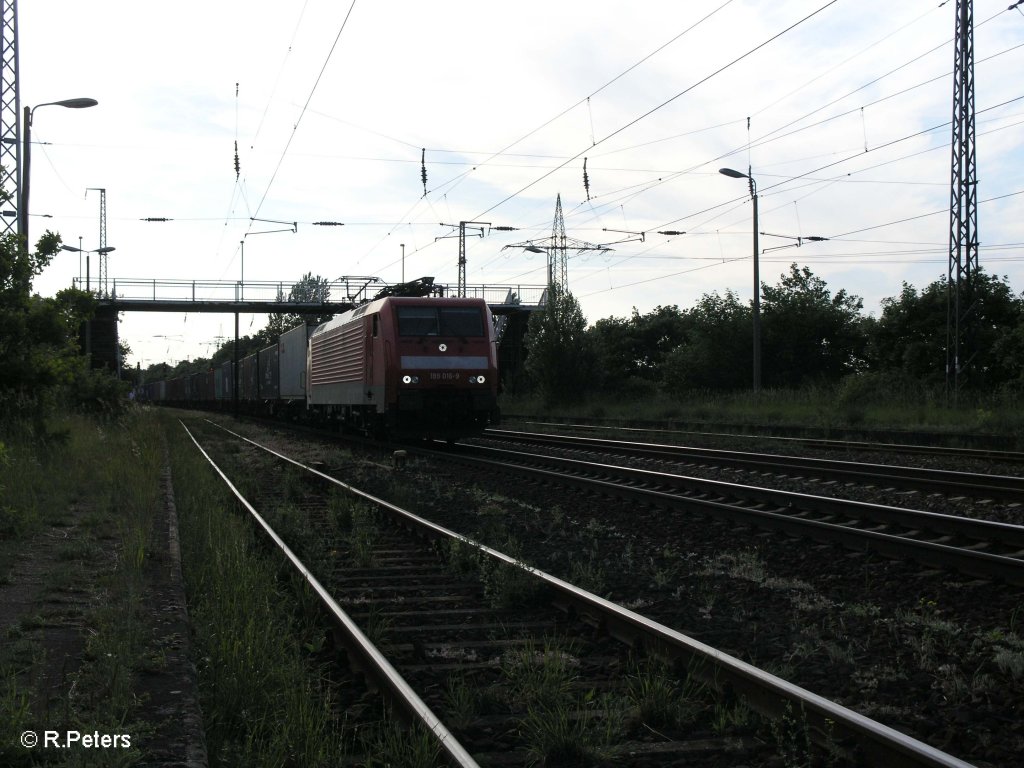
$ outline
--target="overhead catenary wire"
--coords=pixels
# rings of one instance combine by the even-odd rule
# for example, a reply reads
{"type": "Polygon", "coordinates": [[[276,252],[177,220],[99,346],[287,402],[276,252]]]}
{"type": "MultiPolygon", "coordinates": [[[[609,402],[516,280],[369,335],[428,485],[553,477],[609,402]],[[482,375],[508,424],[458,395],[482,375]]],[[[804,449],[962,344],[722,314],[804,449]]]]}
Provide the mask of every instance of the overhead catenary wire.
{"type": "MultiPolygon", "coordinates": [[[[635,125],[748,57],[778,39],[836,3],[839,0],[830,0],[819,8],[730,61],[671,97],[598,140],[594,146],[605,142],[635,125]]],[[[473,218],[482,218],[561,168],[582,156],[588,149],[584,149],[574,155],[566,161],[493,205],[473,218]]]]}
{"type": "Polygon", "coordinates": [[[275,181],[282,165],[310,103],[320,83],[324,73],[334,53],[351,16],[356,0],[352,0],[349,8],[339,28],[331,47],[326,56],[290,133],[269,181],[260,200],[252,216],[257,218],[275,181]]]}

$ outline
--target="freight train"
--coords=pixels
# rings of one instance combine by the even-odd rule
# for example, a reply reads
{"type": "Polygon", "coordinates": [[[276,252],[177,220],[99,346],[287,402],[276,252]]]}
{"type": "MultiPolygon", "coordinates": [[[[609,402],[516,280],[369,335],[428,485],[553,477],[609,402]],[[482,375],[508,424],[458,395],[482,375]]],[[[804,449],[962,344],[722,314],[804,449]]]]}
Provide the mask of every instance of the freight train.
{"type": "MultiPolygon", "coordinates": [[[[244,358],[237,363],[239,411],[324,423],[374,436],[452,439],[477,433],[498,421],[498,379],[496,343],[492,315],[484,299],[435,296],[397,296],[384,294],[317,326],[300,325],[282,334],[277,343],[244,358]]],[[[227,410],[233,407],[235,392],[235,365],[229,361],[205,372],[140,385],[135,399],[170,405],[227,410]]]]}

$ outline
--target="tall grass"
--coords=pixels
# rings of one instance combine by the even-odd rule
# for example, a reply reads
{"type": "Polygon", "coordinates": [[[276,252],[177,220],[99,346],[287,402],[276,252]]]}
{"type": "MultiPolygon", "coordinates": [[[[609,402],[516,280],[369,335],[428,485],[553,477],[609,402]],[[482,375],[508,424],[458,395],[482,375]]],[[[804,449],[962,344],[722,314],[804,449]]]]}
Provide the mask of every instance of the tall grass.
{"type": "MultiPolygon", "coordinates": [[[[19,623],[18,635],[0,649],[0,676],[4,681],[0,698],[12,705],[14,721],[52,729],[69,728],[142,734],[147,727],[134,721],[138,700],[134,692],[136,677],[151,640],[142,616],[151,541],[160,500],[161,439],[149,414],[134,412],[114,421],[102,421],[79,415],[54,415],[43,431],[10,429],[4,434],[2,492],[0,499],[0,575],[8,574],[20,552],[38,547],[46,553],[45,537],[53,526],[68,539],[41,562],[54,565],[42,588],[59,593],[73,587],[75,599],[40,603],[37,614],[19,623]],[[76,671],[55,670],[45,657],[40,628],[45,625],[80,625],[88,627],[76,671]],[[51,700],[43,683],[59,672],[64,678],[56,701],[51,700]],[[12,651],[20,641],[33,644],[40,651],[27,660],[12,651]]],[[[137,748],[100,762],[111,765],[139,758],[137,748]]],[[[17,739],[0,744],[0,760],[31,757],[27,751],[8,756],[3,750],[17,739]]]]}
{"type": "Polygon", "coordinates": [[[960,433],[987,433],[1016,436],[1024,436],[1024,412],[1020,409],[1017,396],[1011,393],[962,394],[958,406],[953,408],[941,389],[910,385],[879,376],[850,377],[837,386],[810,386],[796,390],[780,389],[728,392],[692,392],[672,397],[652,387],[641,398],[610,394],[593,394],[573,405],[548,407],[538,397],[502,395],[501,408],[506,413],[556,417],[597,418],[639,421],[676,421],[843,428],[869,427],[883,429],[932,430],[960,433]]]}
{"type": "Polygon", "coordinates": [[[237,511],[222,484],[196,450],[179,425],[168,425],[172,448],[172,467],[180,524],[183,559],[190,614],[194,627],[201,696],[211,766],[303,765],[312,767],[334,765],[346,754],[345,729],[336,712],[330,684],[323,669],[302,654],[308,634],[293,608],[296,598],[279,585],[280,561],[258,545],[252,522],[237,511]]]}

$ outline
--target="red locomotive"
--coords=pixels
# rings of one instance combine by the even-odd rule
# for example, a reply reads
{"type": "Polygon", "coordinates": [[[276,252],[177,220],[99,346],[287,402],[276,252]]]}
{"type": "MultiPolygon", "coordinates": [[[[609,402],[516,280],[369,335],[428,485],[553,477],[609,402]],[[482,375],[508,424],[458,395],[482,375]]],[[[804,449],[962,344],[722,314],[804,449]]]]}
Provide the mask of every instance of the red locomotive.
{"type": "Polygon", "coordinates": [[[450,438],[478,432],[497,419],[497,358],[491,313],[484,299],[388,296],[350,310],[317,327],[309,338],[307,365],[307,406],[342,424],[372,434],[450,438]]]}
{"type": "Polygon", "coordinates": [[[484,299],[435,296],[432,278],[423,278],[382,291],[376,298],[314,328],[303,324],[283,333],[275,344],[239,360],[237,374],[230,360],[209,371],[162,382],[151,382],[139,387],[138,399],[169,404],[225,410],[232,406],[237,385],[238,409],[245,412],[284,416],[291,419],[326,422],[377,436],[452,439],[477,433],[498,420],[498,380],[496,343],[492,315],[484,299]]]}

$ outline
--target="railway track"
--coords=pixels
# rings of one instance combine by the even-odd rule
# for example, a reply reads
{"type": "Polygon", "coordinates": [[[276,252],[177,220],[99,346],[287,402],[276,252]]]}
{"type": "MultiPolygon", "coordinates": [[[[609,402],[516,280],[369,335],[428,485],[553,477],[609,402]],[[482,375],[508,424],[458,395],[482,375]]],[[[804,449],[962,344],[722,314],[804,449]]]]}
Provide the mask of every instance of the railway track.
{"type": "Polygon", "coordinates": [[[545,446],[562,449],[587,450],[624,456],[659,459],[673,462],[736,468],[745,470],[833,480],[869,485],[906,489],[979,499],[993,499],[1018,503],[1024,502],[1024,477],[900,466],[885,464],[826,459],[649,443],[637,443],[619,440],[541,434],[532,432],[488,429],[484,437],[510,443],[545,446]]]}
{"type": "Polygon", "coordinates": [[[705,479],[677,474],[477,445],[462,445],[460,453],[438,452],[433,455],[490,467],[496,471],[526,473],[538,480],[616,496],[638,502],[697,513],[824,542],[834,542],[854,550],[870,550],[889,557],[912,560],[931,566],[1024,586],[1024,526],[975,519],[911,509],[705,479]]]}
{"type": "Polygon", "coordinates": [[[749,427],[718,425],[678,424],[676,428],[667,428],[652,422],[644,424],[599,424],[578,420],[543,421],[524,416],[505,415],[504,423],[521,424],[531,429],[617,434],[642,439],[650,439],[656,436],[703,440],[747,441],[834,451],[859,451],[991,461],[1008,464],[1024,463],[1024,451],[1012,449],[1019,442],[1011,437],[946,434],[921,432],[886,432],[867,430],[818,430],[802,427],[749,427]],[[815,431],[830,435],[847,433],[846,437],[812,436],[815,431]],[[943,444],[943,439],[958,444],[943,444]]]}
{"type": "MultiPolygon", "coordinates": [[[[536,745],[523,744],[522,737],[552,723],[566,725],[571,735],[581,735],[580,724],[612,720],[616,713],[609,702],[637,679],[655,680],[644,672],[627,673],[609,637],[672,663],[673,675],[683,674],[689,685],[743,699],[756,710],[870,764],[889,766],[967,766],[964,762],[734,658],[633,611],[610,602],[342,482],[331,475],[236,434],[225,433],[244,443],[243,473],[250,484],[261,476],[281,478],[284,470],[305,477],[300,504],[288,511],[291,529],[302,537],[331,522],[330,494],[343,491],[393,521],[364,547],[356,547],[354,538],[324,540],[314,568],[299,557],[258,508],[277,494],[256,483],[248,501],[221,468],[217,469],[247,510],[313,589],[330,614],[351,656],[407,716],[433,734],[450,765],[521,765],[538,754],[536,745]],[[538,669],[546,679],[560,670],[559,692],[586,692],[563,710],[501,698],[508,711],[469,715],[456,704],[517,689],[516,674],[537,679],[538,669]],[[496,607],[485,585],[500,573],[524,584],[536,598],[528,609],[496,607]],[[472,554],[454,561],[485,573],[483,580],[456,578],[452,553],[472,554]],[[258,454],[271,458],[288,469],[256,473],[258,454]],[[388,625],[384,642],[370,642],[366,624],[388,625]],[[602,710],[592,706],[594,691],[607,691],[602,710]],[[415,530],[419,538],[399,533],[399,528],[415,530]]],[[[695,764],[758,763],[772,751],[749,734],[702,733],[700,722],[687,728],[687,739],[663,738],[657,742],[621,740],[601,747],[608,764],[670,765],[684,755],[695,764]]],[[[193,438],[216,468],[214,457],[193,438]]]]}

